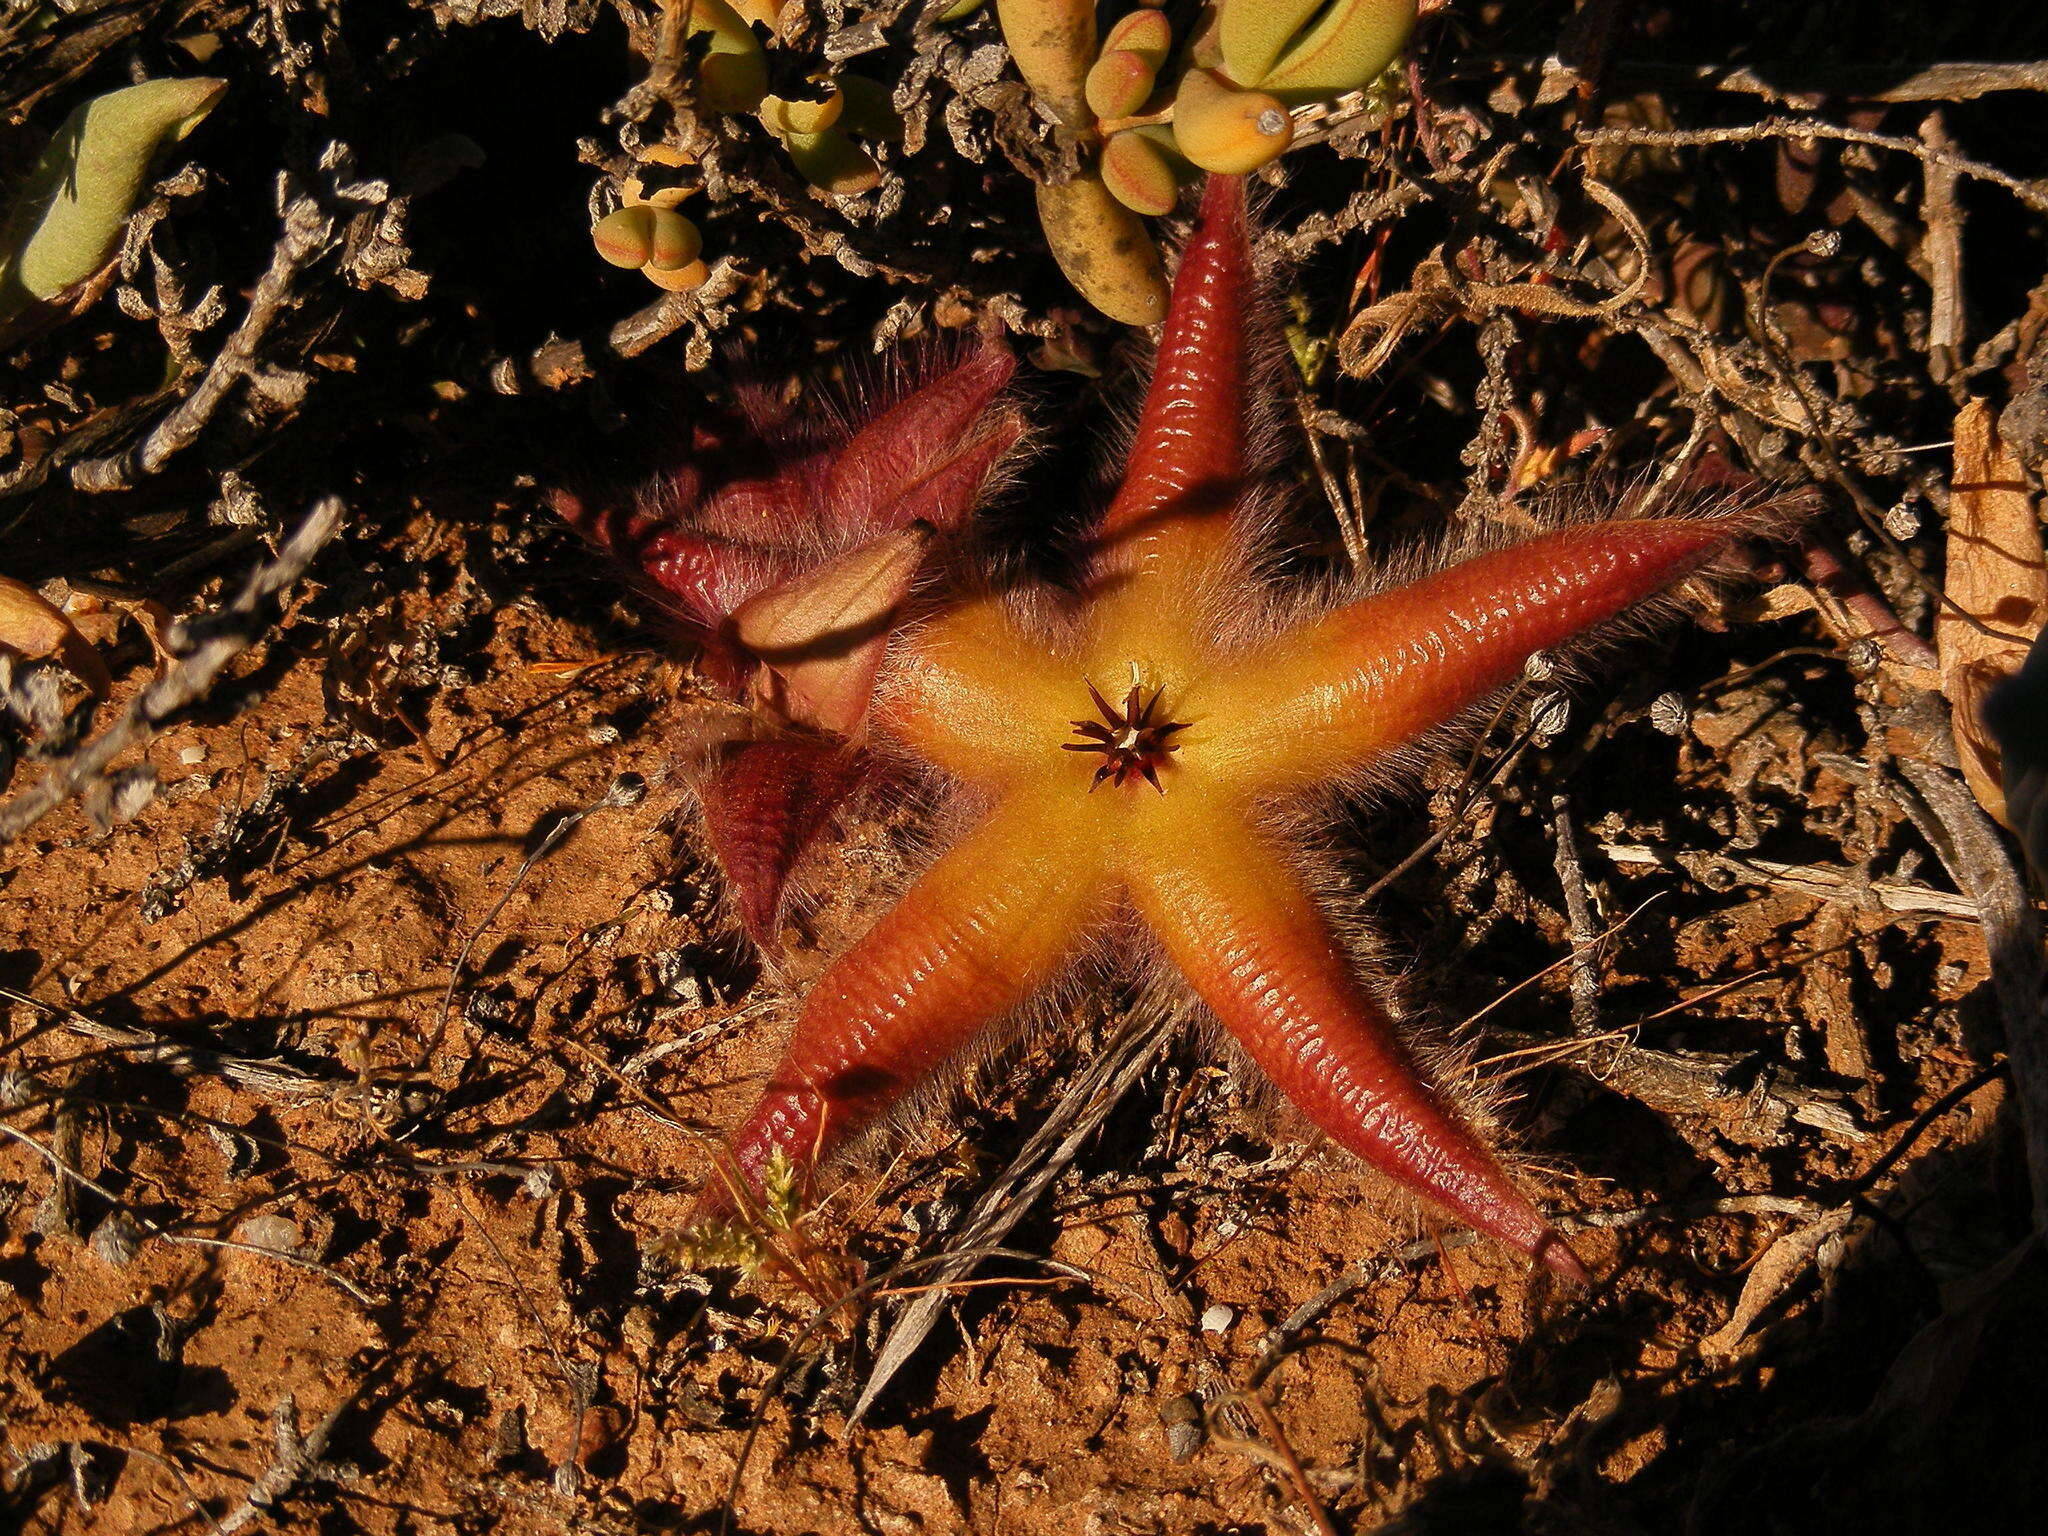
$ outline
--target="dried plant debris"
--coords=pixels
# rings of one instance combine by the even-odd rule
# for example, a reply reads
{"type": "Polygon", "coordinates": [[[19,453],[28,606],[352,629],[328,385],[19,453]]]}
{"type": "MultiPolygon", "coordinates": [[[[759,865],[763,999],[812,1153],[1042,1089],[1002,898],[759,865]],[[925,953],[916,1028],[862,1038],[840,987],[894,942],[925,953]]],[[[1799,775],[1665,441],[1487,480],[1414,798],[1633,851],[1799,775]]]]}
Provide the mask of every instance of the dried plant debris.
{"type": "Polygon", "coordinates": [[[1706,7],[1651,0],[1047,4],[948,0],[48,0],[0,8],[0,1524],[29,1531],[1243,1530],[1902,1530],[2039,1520],[2043,1219],[2048,1193],[2041,903],[2048,852],[2042,477],[2048,473],[2048,23],[2025,7],[1876,0],[1706,7]],[[718,872],[734,831],[692,801],[695,754],[812,742],[874,660],[830,616],[878,619],[959,567],[1044,577],[1101,499],[1120,421],[1207,167],[1248,168],[1259,269],[1283,344],[1264,362],[1278,582],[1333,589],[1405,548],[1509,544],[1579,508],[1657,519],[1789,498],[1802,536],[1743,544],[1740,580],[1681,592],[1675,622],[1618,641],[1590,684],[1542,654],[1469,737],[1415,765],[1420,797],[1339,820],[1321,896],[1386,935],[1384,966],[1461,1035],[1513,1167],[1595,1276],[1567,1292],[1335,1156],[1151,991],[1082,992],[873,1137],[839,1180],[796,1175],[717,1251],[682,1241],[717,1147],[769,1079],[803,993],[927,844],[934,801],[916,786],[820,811],[836,838],[749,910],[718,872]],[[993,474],[930,535],[745,539],[775,566],[677,643],[675,613],[622,591],[547,502],[550,486],[697,498],[709,440],[750,485],[855,431],[852,405],[980,379],[1016,358],[993,474]]]}

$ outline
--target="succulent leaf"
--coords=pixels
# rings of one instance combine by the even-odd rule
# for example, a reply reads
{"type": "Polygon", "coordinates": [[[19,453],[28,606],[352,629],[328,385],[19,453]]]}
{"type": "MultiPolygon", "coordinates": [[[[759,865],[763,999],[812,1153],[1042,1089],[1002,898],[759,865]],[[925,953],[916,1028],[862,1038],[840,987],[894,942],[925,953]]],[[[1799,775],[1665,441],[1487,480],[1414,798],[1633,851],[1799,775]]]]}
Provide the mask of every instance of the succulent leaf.
{"type": "Polygon", "coordinates": [[[662,273],[674,273],[696,263],[702,248],[702,238],[697,226],[672,208],[651,209],[649,253],[645,264],[662,273]]]}
{"type": "Polygon", "coordinates": [[[1101,164],[1102,181],[1119,201],[1136,213],[1156,217],[1169,213],[1177,203],[1184,178],[1170,151],[1171,135],[1164,129],[1148,127],[1122,131],[1111,136],[1105,144],[1101,164]]]}
{"type": "Polygon", "coordinates": [[[1137,53],[1149,63],[1155,71],[1163,67],[1173,45],[1171,24],[1160,10],[1142,8],[1129,13],[1114,24],[1106,35],[1103,44],[1104,50],[1121,50],[1137,53]]]}
{"type": "Polygon", "coordinates": [[[864,138],[886,143],[900,143],[903,135],[903,120],[894,107],[889,89],[869,77],[853,74],[843,74],[836,79],[843,103],[842,115],[838,125],[842,130],[864,138]]]}
{"type": "Polygon", "coordinates": [[[1108,49],[1099,57],[1086,76],[1085,93],[1088,106],[1099,118],[1114,119],[1129,117],[1140,111],[1152,93],[1156,79],[1156,66],[1135,51],[1108,49]]]}
{"type": "Polygon", "coordinates": [[[1218,7],[1216,41],[1220,49],[1222,67],[1233,82],[1249,88],[1260,84],[1284,51],[1327,0],[1222,0],[1218,7]]]}
{"type": "Polygon", "coordinates": [[[873,158],[836,126],[817,133],[777,133],[800,174],[812,185],[833,195],[848,196],[868,191],[880,183],[881,174],[873,158]]]}
{"type": "Polygon", "coordinates": [[[673,270],[665,270],[650,263],[642,269],[643,273],[654,285],[667,291],[679,293],[692,292],[709,279],[709,266],[700,258],[688,262],[673,270]]]}
{"type": "Polygon", "coordinates": [[[35,301],[48,300],[94,274],[111,257],[157,153],[185,136],[204,118],[228,88],[225,80],[201,77],[150,81],[92,98],[76,107],[53,137],[0,227],[0,322],[35,301]]]}
{"type": "Polygon", "coordinates": [[[652,255],[654,243],[653,229],[655,209],[645,204],[633,204],[618,209],[607,215],[592,228],[592,239],[598,253],[607,263],[621,268],[636,269],[645,265],[652,255]]]}
{"type": "Polygon", "coordinates": [[[1303,105],[1364,87],[1385,70],[1409,38],[1416,16],[1416,0],[1333,0],[1315,24],[1286,50],[1257,83],[1289,105],[1303,105]]]}
{"type": "Polygon", "coordinates": [[[1268,163],[1282,153],[1292,141],[1292,117],[1276,98],[1264,92],[1236,89],[1210,70],[1190,69],[1182,78],[1174,105],[1174,138],[1183,155],[1196,166],[1220,174],[1241,174],[1268,163]]]}
{"type": "Polygon", "coordinates": [[[1062,124],[1079,130],[1093,122],[1085,92],[1086,75],[1098,49],[1094,0],[997,0],[998,21],[1020,74],[1038,98],[1062,124]]]}
{"type": "Polygon", "coordinates": [[[687,36],[708,38],[708,47],[697,70],[697,98],[700,105],[712,111],[734,112],[755,110],[768,91],[766,56],[754,31],[727,0],[692,0],[687,36]]]}
{"type": "Polygon", "coordinates": [[[772,94],[763,98],[760,110],[762,121],[774,132],[780,134],[821,132],[836,125],[841,119],[845,103],[844,94],[836,86],[825,86],[820,96],[811,98],[786,98],[772,94]]]}
{"type": "Polygon", "coordinates": [[[1067,278],[1089,303],[1111,318],[1130,325],[1155,325],[1166,313],[1168,286],[1161,255],[1138,215],[1110,193],[1097,167],[1063,184],[1037,186],[1037,208],[1051,251],[1067,278]]]}

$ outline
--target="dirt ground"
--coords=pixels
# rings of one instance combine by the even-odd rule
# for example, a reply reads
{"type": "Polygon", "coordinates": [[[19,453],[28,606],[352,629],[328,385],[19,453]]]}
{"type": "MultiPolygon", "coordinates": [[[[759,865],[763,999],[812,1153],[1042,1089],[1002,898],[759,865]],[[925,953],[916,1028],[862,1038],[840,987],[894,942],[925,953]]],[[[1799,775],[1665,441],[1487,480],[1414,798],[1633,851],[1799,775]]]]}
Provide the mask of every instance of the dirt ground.
{"type": "MultiPolygon", "coordinates": [[[[387,6],[351,36],[359,69],[388,29],[416,139],[459,127],[494,157],[482,180],[409,211],[410,260],[439,286],[404,302],[335,276],[278,335],[318,383],[299,406],[253,405],[165,475],[105,496],[59,480],[8,504],[2,573],[82,603],[116,684],[92,726],[114,720],[161,671],[146,598],[182,615],[221,607],[319,494],[345,495],[343,527],[216,686],[118,761],[153,765],[155,794],[125,819],[88,795],[24,829],[0,863],[0,1514],[34,1532],[1168,1533],[1999,1530],[2048,1502],[2048,1299],[1979,878],[1932,770],[1954,785],[1951,713],[1825,607],[1728,595],[1627,646],[1538,731],[1526,692],[1466,756],[1434,765],[1411,796],[1346,818],[1344,865],[1428,1016],[1467,1029],[1530,1188],[1596,1272],[1575,1291],[1422,1212],[1292,1123],[1191,1028],[1136,1041],[1146,1010],[1107,986],[887,1138],[807,1219],[796,1272],[696,1268],[677,1239],[711,1159],[778,1055],[805,978],[862,914],[905,829],[871,814],[830,857],[791,959],[764,968],[729,921],[673,746],[694,682],[651,614],[546,511],[541,491],[598,452],[658,457],[634,411],[726,386],[726,343],[792,376],[811,329],[856,352],[907,304],[938,328],[975,293],[935,266],[857,282],[847,264],[746,251],[766,196],[735,169],[730,241],[788,289],[709,303],[637,364],[494,391],[506,357],[545,367],[650,297],[619,282],[545,307],[531,293],[581,258],[590,164],[532,151],[536,194],[574,237],[490,266],[462,241],[542,132],[587,132],[636,67],[588,8],[387,6]],[[854,1423],[854,1408],[932,1270],[1043,1124],[1079,1114],[1106,1061],[1130,1081],[984,1263],[943,1285],[935,1326],[854,1423]],[[470,110],[447,83],[486,58],[515,102],[470,110]],[[570,63],[536,123],[517,120],[551,47],[570,63]],[[260,516],[225,518],[224,473],[255,490],[260,516]]],[[[1460,515],[1469,443],[1504,419],[1471,403],[1498,373],[1545,444],[1596,418],[1627,423],[1647,456],[1685,446],[1691,420],[1621,328],[1526,325],[1511,359],[1468,314],[1441,319],[1441,374],[1303,375],[1300,479],[1315,452],[1389,481],[1375,551],[1460,515]]],[[[1009,223],[977,296],[1026,319],[1046,489],[1095,448],[1136,359],[1043,271],[1027,221],[1009,223]]],[[[1717,438],[1732,461],[1821,483],[1828,526],[1877,594],[1925,628],[1917,569],[1939,575],[1945,451],[1852,483],[1921,516],[1873,540],[1844,492],[1723,381],[1717,438]]],[[[1915,342],[1894,273],[1850,350],[1796,324],[1838,297],[1822,278],[1779,316],[1800,366],[1907,443],[1946,440],[1959,401],[1915,342]]],[[[1311,238],[1383,163],[1314,151],[1274,212],[1295,314],[1333,342],[1368,257],[1392,293],[1463,214],[1449,197],[1413,244],[1311,238]]],[[[1969,203],[2012,251],[1971,271],[1976,337],[2016,327],[1971,387],[2019,398],[2043,327],[2039,214],[1969,203]]],[[[132,429],[160,405],[106,304],[68,333],[9,343],[71,429],[118,395],[132,429]]],[[[1744,161],[1712,207],[1742,282],[1809,228],[1744,161]]],[[[184,260],[268,247],[260,135],[221,142],[216,203],[254,221],[187,240],[184,260]]],[[[1884,275],[1879,186],[1919,221],[1920,168],[1869,171],[1833,222],[1884,275]]],[[[336,58],[310,7],[139,7],[130,48],[272,10],[336,58]]],[[[2001,96],[1953,114],[1973,154],[2012,152],[2043,114],[2001,96]]],[[[1539,55],[1573,8],[1525,24],[1467,6],[1465,47],[1539,55]]],[[[1628,46],[1692,57],[1725,35],[1643,5],[1628,46]]],[[[239,63],[276,123],[296,101],[255,30],[239,63]]],[[[13,719],[16,795],[58,758],[13,719]]],[[[1798,37],[1752,18],[1757,57],[1789,57],[1798,37]]],[[[1487,99],[1435,52],[1442,101],[1487,99]]],[[[1757,590],[1807,585],[1782,551],[1757,590]]],[[[1937,30],[1927,60],[1977,53],[1937,30]]],[[[1028,530],[1042,488],[1001,509],[1028,530]]]]}
{"type": "MultiPolygon", "coordinates": [[[[1658,899],[1603,958],[1600,1013],[1687,1094],[1560,1034],[1569,981],[1555,969],[1487,1015],[1500,1069],[1583,1051],[1585,1073],[1516,1076],[1533,1187],[1572,1221],[1599,1283],[1560,1295],[1500,1252],[1433,1230],[1338,1155],[1289,1140],[1232,1075],[1184,1040],[1143,1076],[1010,1245],[1063,1263],[974,1289],[851,1437],[841,1433],[883,1312],[859,1305],[828,1314],[797,1286],[679,1269],[666,1257],[708,1163],[702,1136],[735,1121],[778,1051],[792,993],[755,972],[728,928],[663,777],[668,666],[523,600],[489,605],[466,583],[463,536],[417,525],[383,641],[336,649],[316,595],[267,648],[261,703],[166,730],[159,805],[109,836],[67,812],[27,840],[6,886],[11,1103],[43,1113],[10,1119],[93,1180],[59,1185],[34,1151],[7,1146],[8,1434],[17,1459],[60,1463],[37,1525],[159,1531],[225,1512],[297,1443],[312,1463],[269,1519],[339,1529],[694,1528],[720,1502],[757,1417],[760,1431],[736,1498],[741,1530],[1294,1530],[1303,1516],[1275,1446],[1359,1529],[1398,1511],[1454,1529],[1632,1528],[1629,1512],[1699,1488],[1728,1451],[1863,1405],[1922,1310],[1998,1257],[2016,1213],[1999,1176],[2003,1083],[1984,1071],[1985,953],[1970,918],[1739,884],[1717,892],[1660,869],[1612,881],[1616,917],[1658,899]],[[1761,1259],[1789,1238],[1810,1259],[1746,1326],[1730,1320],[1761,1259]],[[404,645],[433,649],[425,687],[334,685],[404,645]],[[1267,1403],[1247,1426],[1174,1432],[1190,1393],[1267,1403]],[[625,772],[657,786],[639,803],[593,810],[535,864],[524,861],[625,772]]],[[[1852,871],[1911,869],[1911,843],[1815,760],[1841,696],[1791,665],[1779,685],[1701,707],[1680,739],[1629,719],[1570,776],[1574,796],[1679,845],[1716,846],[1696,807],[1801,800],[1767,848],[1831,823],[1852,871]]],[[[927,1116],[825,1216],[826,1276],[878,1275],[944,1230],[1080,1072],[1110,1013],[1095,1006],[949,1114],[927,1116]]],[[[1476,1011],[1565,952],[1539,812],[1502,803],[1402,881],[1418,990],[1454,1017],[1476,1011]]],[[[1399,851],[1428,824],[1412,810],[1377,819],[1368,845],[1399,851]]],[[[1686,637],[1653,669],[1726,667],[1717,645],[1686,637]]],[[[1944,881],[1892,881],[1938,905],[1944,881]]]]}

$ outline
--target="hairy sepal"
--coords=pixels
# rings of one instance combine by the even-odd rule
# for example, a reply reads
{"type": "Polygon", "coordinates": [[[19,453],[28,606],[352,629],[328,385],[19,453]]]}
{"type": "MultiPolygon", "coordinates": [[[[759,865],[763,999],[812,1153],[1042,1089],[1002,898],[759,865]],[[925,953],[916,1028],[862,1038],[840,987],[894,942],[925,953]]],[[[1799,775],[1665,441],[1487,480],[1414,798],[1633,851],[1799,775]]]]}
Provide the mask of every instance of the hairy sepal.
{"type": "Polygon", "coordinates": [[[760,698],[781,721],[846,733],[857,727],[866,700],[853,683],[871,683],[888,629],[856,634],[901,599],[931,533],[960,529],[1020,446],[1027,428],[1021,413],[1001,399],[1016,366],[1006,347],[986,341],[960,361],[902,389],[868,388],[843,408],[814,402],[806,410],[762,389],[742,389],[735,413],[698,420],[683,459],[632,495],[603,496],[558,489],[549,497],[556,511],[588,540],[627,565],[702,657],[706,675],[733,699],[760,698]],[[877,609],[873,599],[893,583],[894,593],[877,609]]]}
{"type": "Polygon", "coordinates": [[[776,948],[779,916],[792,874],[850,796],[872,772],[872,760],[858,750],[817,737],[789,735],[729,743],[719,750],[696,784],[708,840],[728,884],[732,905],[748,938],[765,951],[776,948]]]}

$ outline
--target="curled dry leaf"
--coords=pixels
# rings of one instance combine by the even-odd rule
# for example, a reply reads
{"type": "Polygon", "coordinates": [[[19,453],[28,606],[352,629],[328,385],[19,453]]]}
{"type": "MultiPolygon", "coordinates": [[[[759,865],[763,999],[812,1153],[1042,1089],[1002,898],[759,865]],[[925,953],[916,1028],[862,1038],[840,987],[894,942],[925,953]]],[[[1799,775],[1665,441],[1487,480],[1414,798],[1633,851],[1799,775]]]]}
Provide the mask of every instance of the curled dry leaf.
{"type": "Polygon", "coordinates": [[[1971,402],[1956,416],[1954,477],[1951,491],[1944,604],[1935,623],[1943,692],[1950,701],[1965,777],[1973,794],[1991,815],[2011,827],[2002,785],[2000,744],[1984,724],[1983,708],[1991,689],[2020,669],[2033,638],[2048,624],[2048,563],[2032,497],[2017,457],[1998,438],[1993,411],[1983,402],[1971,402]]]}
{"type": "Polygon", "coordinates": [[[17,580],[0,576],[0,650],[9,650],[32,660],[55,656],[98,698],[105,698],[112,688],[112,678],[100,654],[65,613],[44,599],[36,590],[17,580]]]}
{"type": "Polygon", "coordinates": [[[771,589],[746,602],[731,615],[734,635],[766,668],[765,702],[785,720],[843,735],[853,732],[865,713],[892,625],[934,535],[931,525],[921,521],[862,546],[804,576],[771,589]]]}
{"type": "Polygon", "coordinates": [[[1986,701],[1982,717],[2002,752],[2002,783],[2009,824],[2018,835],[2029,860],[2043,877],[2048,879],[2048,627],[2034,642],[2020,671],[1997,686],[1986,701]]]}
{"type": "Polygon", "coordinates": [[[1827,1241],[1845,1230],[1853,1216],[1852,1208],[1844,1206],[1776,1238],[1750,1270],[1728,1323],[1700,1341],[1701,1353],[1710,1357],[1733,1353],[1761,1316],[1796,1283],[1827,1241]]]}

